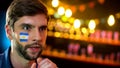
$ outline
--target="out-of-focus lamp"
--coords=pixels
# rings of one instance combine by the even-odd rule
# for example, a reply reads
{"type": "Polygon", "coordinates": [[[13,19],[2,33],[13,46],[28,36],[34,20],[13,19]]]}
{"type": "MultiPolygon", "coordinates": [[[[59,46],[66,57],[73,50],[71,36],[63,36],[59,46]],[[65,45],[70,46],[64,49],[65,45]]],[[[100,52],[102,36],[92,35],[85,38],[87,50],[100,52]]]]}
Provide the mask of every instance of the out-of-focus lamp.
{"type": "Polygon", "coordinates": [[[113,26],[115,24],[115,20],[113,15],[110,15],[107,21],[109,26],[113,26]]]}
{"type": "Polygon", "coordinates": [[[94,20],[90,20],[89,24],[88,25],[88,26],[90,30],[94,30],[96,26],[96,24],[94,20]]]}
{"type": "Polygon", "coordinates": [[[59,3],[59,0],[52,0],[52,6],[54,7],[58,7],[59,3]]]}
{"type": "Polygon", "coordinates": [[[57,12],[58,12],[59,15],[63,15],[65,12],[65,11],[64,7],[59,7],[57,12]]]}
{"type": "Polygon", "coordinates": [[[74,22],[74,28],[80,28],[81,24],[80,20],[78,19],[77,18],[74,22]]]}
{"type": "Polygon", "coordinates": [[[67,9],[65,13],[65,16],[69,18],[70,17],[72,16],[72,12],[71,9],[67,9]]]}

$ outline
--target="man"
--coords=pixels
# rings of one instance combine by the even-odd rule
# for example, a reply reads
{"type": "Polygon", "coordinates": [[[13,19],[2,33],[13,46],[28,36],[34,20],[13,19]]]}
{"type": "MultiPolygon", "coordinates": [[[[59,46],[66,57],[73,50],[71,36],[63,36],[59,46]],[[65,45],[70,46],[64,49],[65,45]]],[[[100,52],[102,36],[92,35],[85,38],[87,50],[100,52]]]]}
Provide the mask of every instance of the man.
{"type": "Polygon", "coordinates": [[[47,30],[48,16],[46,6],[45,8],[44,4],[37,0],[14,0],[9,7],[7,11],[6,18],[6,24],[5,29],[6,27],[6,33],[9,38],[11,41],[11,47],[7,49],[4,53],[0,55],[0,68],[57,68],[56,64],[54,63],[50,60],[46,58],[43,58],[40,56],[45,46],[45,43],[47,34],[47,30]]]}

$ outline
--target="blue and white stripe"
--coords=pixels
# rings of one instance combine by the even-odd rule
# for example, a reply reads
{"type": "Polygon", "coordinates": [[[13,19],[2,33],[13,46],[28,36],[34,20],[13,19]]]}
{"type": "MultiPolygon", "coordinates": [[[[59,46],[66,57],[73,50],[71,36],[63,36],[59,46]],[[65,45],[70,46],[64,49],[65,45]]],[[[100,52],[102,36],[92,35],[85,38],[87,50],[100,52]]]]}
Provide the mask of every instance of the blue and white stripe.
{"type": "Polygon", "coordinates": [[[28,35],[30,35],[26,32],[21,32],[20,35],[20,42],[27,42],[28,40],[28,35]]]}

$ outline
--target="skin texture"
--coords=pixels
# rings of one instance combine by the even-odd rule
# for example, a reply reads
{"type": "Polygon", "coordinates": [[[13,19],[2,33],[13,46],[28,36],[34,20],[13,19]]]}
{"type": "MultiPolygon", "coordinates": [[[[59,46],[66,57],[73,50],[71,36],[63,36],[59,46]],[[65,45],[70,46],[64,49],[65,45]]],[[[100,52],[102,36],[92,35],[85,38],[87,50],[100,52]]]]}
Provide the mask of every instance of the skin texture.
{"type": "Polygon", "coordinates": [[[47,34],[47,19],[45,15],[43,14],[37,14],[33,16],[24,16],[20,18],[18,18],[20,19],[16,21],[14,25],[14,29],[13,29],[8,25],[6,25],[6,30],[7,34],[11,41],[11,52],[10,57],[12,64],[14,68],[36,68],[36,66],[38,63],[38,67],[37,68],[57,68],[56,64],[54,63],[50,60],[46,58],[42,59],[44,58],[40,57],[41,53],[45,47],[45,45],[47,34]],[[20,39],[20,33],[23,32],[28,33],[28,41],[26,42],[21,42],[20,39]],[[17,57],[17,61],[16,59],[17,57]],[[36,63],[35,61],[36,59],[36,63]]]}

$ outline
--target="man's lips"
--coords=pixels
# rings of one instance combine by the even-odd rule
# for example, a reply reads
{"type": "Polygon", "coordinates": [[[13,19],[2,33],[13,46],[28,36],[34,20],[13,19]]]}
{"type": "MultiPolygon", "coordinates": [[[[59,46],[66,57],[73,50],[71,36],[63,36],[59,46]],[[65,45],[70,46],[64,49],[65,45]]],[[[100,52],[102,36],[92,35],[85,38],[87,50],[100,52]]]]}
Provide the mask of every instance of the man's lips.
{"type": "Polygon", "coordinates": [[[40,47],[29,47],[28,49],[33,52],[39,52],[40,51],[40,47]]]}

